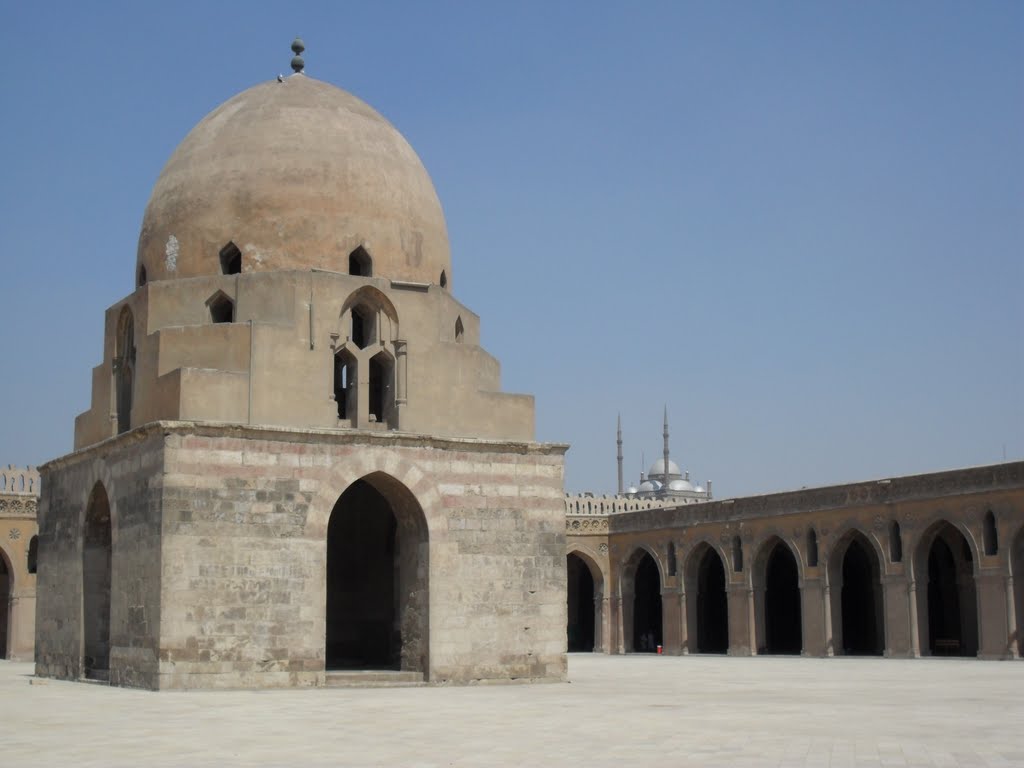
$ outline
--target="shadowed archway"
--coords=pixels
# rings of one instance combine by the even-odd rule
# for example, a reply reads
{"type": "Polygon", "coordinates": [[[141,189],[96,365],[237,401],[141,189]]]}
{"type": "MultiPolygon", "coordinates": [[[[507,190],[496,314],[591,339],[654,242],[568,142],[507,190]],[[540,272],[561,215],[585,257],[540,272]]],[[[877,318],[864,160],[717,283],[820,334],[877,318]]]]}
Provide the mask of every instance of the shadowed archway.
{"type": "Polygon", "coordinates": [[[622,593],[626,604],[626,614],[623,618],[628,640],[625,648],[626,652],[656,652],[657,646],[663,644],[663,626],[660,570],[651,553],[644,549],[638,549],[626,564],[623,573],[622,593]]]}
{"type": "Polygon", "coordinates": [[[685,573],[687,598],[687,633],[691,652],[706,654],[725,654],[728,650],[729,637],[725,566],[719,553],[705,542],[696,548],[688,560],[685,573]]]}
{"type": "Polygon", "coordinates": [[[797,561],[791,549],[779,537],[774,537],[763,545],[755,568],[755,605],[757,625],[758,653],[799,655],[802,650],[802,621],[800,579],[797,561]]]}
{"type": "Polygon", "coordinates": [[[325,663],[326,669],[390,669],[426,673],[428,648],[428,542],[426,519],[413,494],[398,481],[383,473],[374,473],[352,483],[339,498],[332,511],[327,532],[326,636],[325,663]]]}
{"type": "Polygon", "coordinates": [[[829,580],[832,590],[832,633],[836,652],[845,655],[883,655],[885,644],[883,600],[879,557],[874,547],[862,532],[854,530],[842,537],[833,550],[829,562],[829,580]]]}
{"type": "Polygon", "coordinates": [[[601,600],[603,592],[603,579],[599,568],[590,558],[579,552],[572,552],[567,555],[567,647],[569,652],[590,652],[601,649],[601,600]]]}
{"type": "Polygon", "coordinates": [[[109,680],[112,570],[112,527],[109,500],[105,489],[101,483],[96,483],[90,495],[84,518],[82,557],[82,632],[83,676],[89,679],[109,680]]]}
{"type": "Polygon", "coordinates": [[[974,556],[970,543],[963,533],[949,522],[942,521],[929,528],[918,545],[915,561],[915,574],[918,585],[917,590],[920,642],[921,652],[938,656],[976,656],[978,651],[977,599],[974,575],[974,556]]]}
{"type": "Polygon", "coordinates": [[[11,598],[13,591],[13,570],[10,565],[9,560],[4,550],[0,547],[0,659],[6,659],[8,655],[10,626],[11,622],[10,616],[11,598]]]}
{"type": "MultiPolygon", "coordinates": [[[[1016,641],[1019,656],[1024,657],[1024,633],[1021,629],[1024,618],[1024,527],[1022,527],[1013,540],[1011,546],[1011,567],[1014,580],[1014,590],[1015,614],[1017,630],[1016,641]]],[[[1011,638],[1011,642],[1015,639],[1011,638]]]]}

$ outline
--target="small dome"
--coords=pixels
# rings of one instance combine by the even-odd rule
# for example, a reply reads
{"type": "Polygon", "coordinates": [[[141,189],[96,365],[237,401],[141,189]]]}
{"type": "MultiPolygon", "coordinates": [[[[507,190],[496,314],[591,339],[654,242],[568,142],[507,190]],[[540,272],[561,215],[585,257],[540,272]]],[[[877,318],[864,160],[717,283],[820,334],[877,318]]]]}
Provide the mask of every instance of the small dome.
{"type": "Polygon", "coordinates": [[[216,108],[192,129],[173,153],[156,182],[142,221],[135,274],[145,273],[150,281],[234,272],[319,269],[350,273],[349,257],[361,247],[371,260],[372,276],[449,286],[452,279],[449,244],[442,208],[428,174],[412,147],[386,119],[358,98],[330,84],[297,74],[251,87],[216,108]]]}
{"type": "Polygon", "coordinates": [[[640,484],[638,491],[640,493],[647,493],[655,491],[661,485],[649,480],[646,480],[640,484]]]}
{"type": "MultiPolygon", "coordinates": [[[[665,474],[664,467],[664,459],[658,459],[652,465],[647,473],[648,477],[657,476],[661,476],[665,474]]],[[[677,476],[681,477],[681,472],[677,464],[670,459],[668,473],[669,477],[677,476]]]]}
{"type": "Polygon", "coordinates": [[[691,483],[685,480],[679,479],[670,481],[668,488],[672,491],[693,491],[694,489],[691,483]]]}
{"type": "Polygon", "coordinates": [[[705,493],[706,489],[702,486],[698,485],[699,486],[695,486],[694,490],[699,493],[705,493]]]}
{"type": "Polygon", "coordinates": [[[638,490],[636,486],[631,486],[627,488],[626,493],[628,495],[637,494],[638,490]]]}

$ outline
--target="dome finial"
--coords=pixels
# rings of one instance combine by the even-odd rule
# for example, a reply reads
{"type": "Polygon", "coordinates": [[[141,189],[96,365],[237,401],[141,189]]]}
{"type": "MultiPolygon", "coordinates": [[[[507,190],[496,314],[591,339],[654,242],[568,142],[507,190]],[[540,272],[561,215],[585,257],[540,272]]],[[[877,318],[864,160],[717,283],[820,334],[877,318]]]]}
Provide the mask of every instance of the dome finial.
{"type": "Polygon", "coordinates": [[[296,37],[291,45],[291,49],[295,55],[291,61],[291,66],[295,73],[301,73],[304,69],[304,60],[301,55],[305,49],[304,43],[300,37],[296,37]]]}

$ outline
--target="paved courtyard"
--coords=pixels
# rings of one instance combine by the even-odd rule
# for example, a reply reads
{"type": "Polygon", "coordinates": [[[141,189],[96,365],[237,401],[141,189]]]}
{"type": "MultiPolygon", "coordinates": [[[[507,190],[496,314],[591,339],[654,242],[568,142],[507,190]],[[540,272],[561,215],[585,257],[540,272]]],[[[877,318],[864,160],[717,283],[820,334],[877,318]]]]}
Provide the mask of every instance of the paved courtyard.
{"type": "Polygon", "coordinates": [[[1024,662],[983,662],[964,660],[918,660],[609,656],[570,655],[570,684],[315,690],[155,693],[53,681],[29,681],[33,665],[0,661],[0,761],[4,766],[251,766],[512,766],[824,766],[857,768],[903,766],[1024,766],[1024,662]]]}

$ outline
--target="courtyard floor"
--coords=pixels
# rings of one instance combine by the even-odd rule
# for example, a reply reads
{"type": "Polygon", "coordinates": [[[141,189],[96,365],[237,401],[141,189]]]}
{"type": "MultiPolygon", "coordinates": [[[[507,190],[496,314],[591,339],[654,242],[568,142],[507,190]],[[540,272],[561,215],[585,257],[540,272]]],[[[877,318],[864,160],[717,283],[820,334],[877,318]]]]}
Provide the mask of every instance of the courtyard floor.
{"type": "Polygon", "coordinates": [[[823,766],[853,768],[908,766],[1024,766],[1024,662],[981,662],[970,660],[915,660],[613,656],[571,654],[569,684],[361,689],[155,693],[65,682],[32,680],[32,664],[0,661],[0,763],[6,766],[333,766],[617,766],[823,766]]]}

